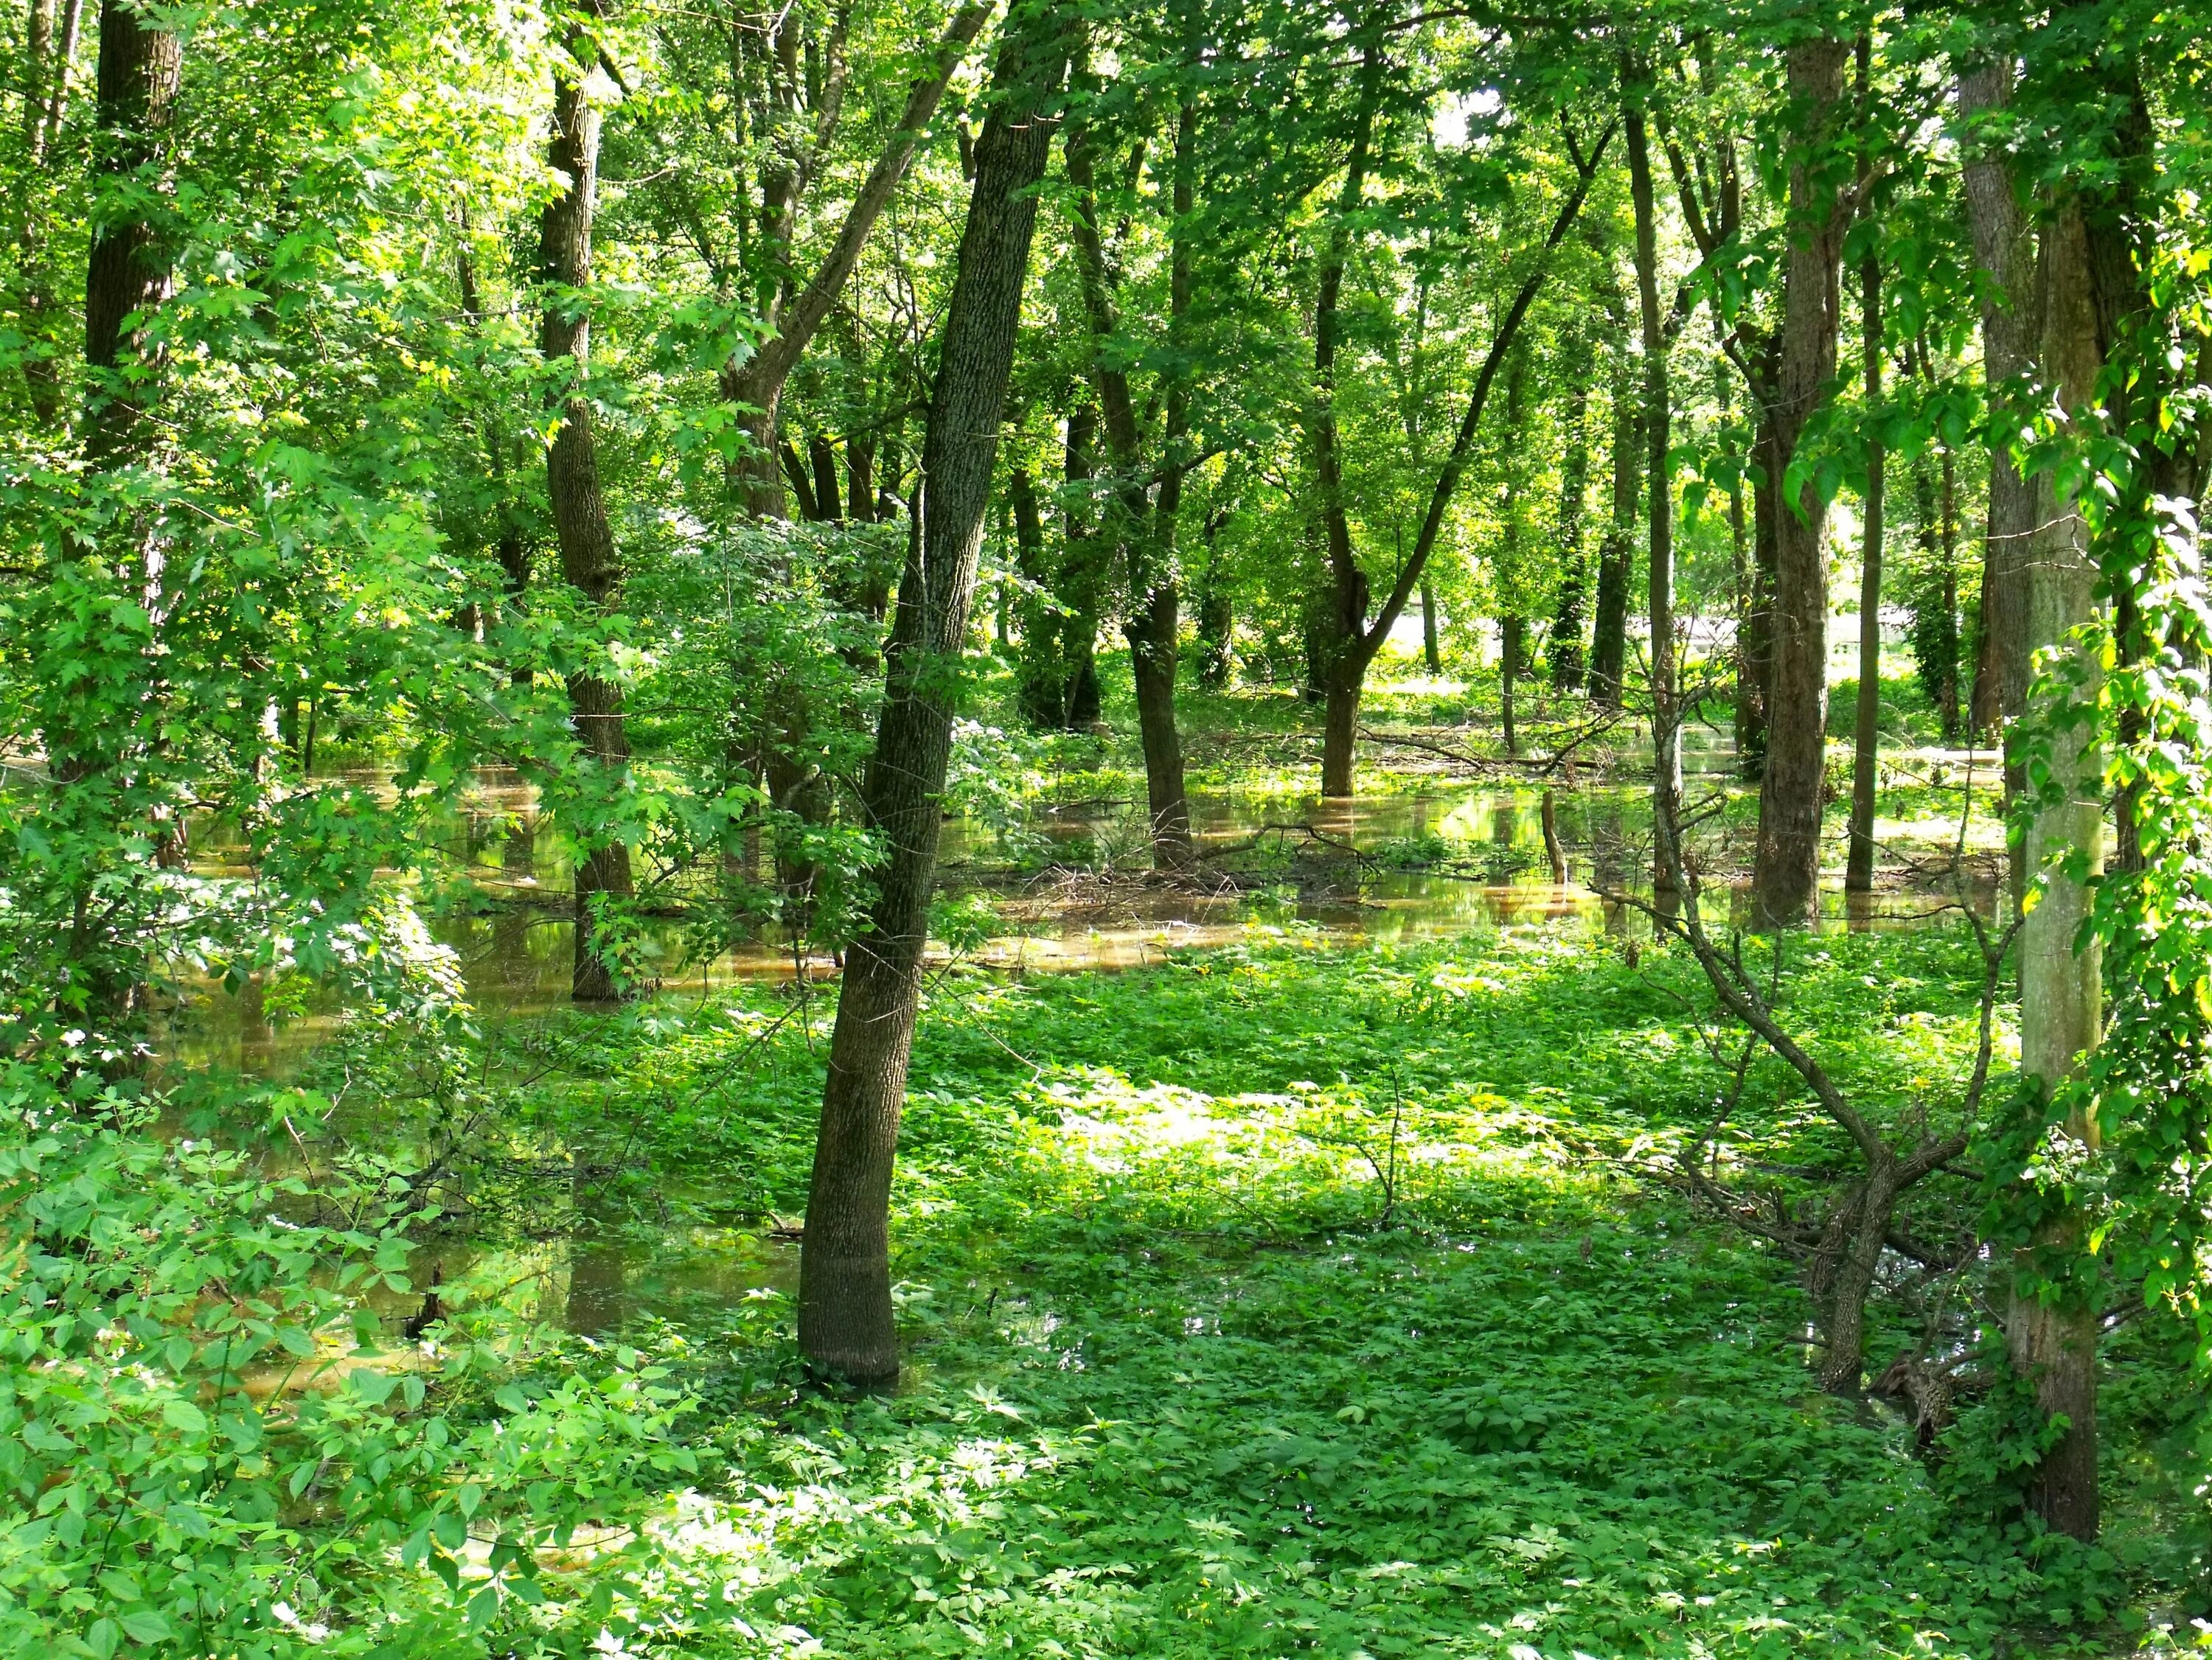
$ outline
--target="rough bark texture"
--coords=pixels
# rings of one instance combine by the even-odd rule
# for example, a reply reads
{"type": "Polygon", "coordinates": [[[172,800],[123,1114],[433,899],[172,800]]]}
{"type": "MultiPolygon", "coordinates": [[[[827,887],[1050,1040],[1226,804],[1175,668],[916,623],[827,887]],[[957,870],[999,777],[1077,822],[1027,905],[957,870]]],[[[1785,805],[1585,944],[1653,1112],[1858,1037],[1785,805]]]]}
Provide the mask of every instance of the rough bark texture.
{"type": "Polygon", "coordinates": [[[1786,58],[1789,93],[1802,145],[1790,167],[1784,303],[1772,420],[1774,451],[1784,476],[1784,506],[1778,514],[1767,736],[1753,898],[1755,924],[1762,928],[1807,925],[1817,918],[1820,824],[1825,779],[1828,589],[1823,536],[1826,509],[1808,479],[1793,495],[1785,477],[1801,434],[1836,370],[1839,320],[1838,266],[1845,207],[1819,167],[1840,100],[1846,44],[1815,37],[1792,44],[1786,58]]]}
{"type": "MultiPolygon", "coordinates": [[[[2091,882],[2103,864],[2100,760],[2087,734],[2077,730],[2051,734],[2051,786],[2057,795],[2034,808],[2025,840],[2023,863],[2041,890],[2021,927],[2021,1067],[2045,1100],[2075,1071],[2098,1039],[2101,1018],[2100,954],[2094,944],[2077,951],[2075,940],[2094,891],[2051,863],[2069,853],[2087,854],[2091,882]]],[[[2095,1349],[2099,1322],[2094,1306],[2077,1298],[2044,1301],[2015,1293],[2008,1320],[2008,1342],[2015,1368],[2033,1380],[2039,1404],[2069,1419],[2068,1433],[2037,1472],[2031,1502],[2054,1528],[2087,1539],[2098,1526],[2095,1349]]],[[[2072,413],[2093,405],[2102,360],[2088,235],[2079,203],[2068,202],[2044,229],[2039,284],[2042,376],[2062,407],[2072,413]]],[[[2091,614],[2097,572],[2075,500],[2057,493],[2048,473],[2034,482],[2036,526],[2028,548],[2025,641],[2031,653],[2057,645],[2091,614]]],[[[2047,1224],[2036,1242],[2045,1248],[2068,1248],[2081,1226],[2070,1212],[2047,1224]]],[[[2067,1127],[2075,1140],[2094,1148],[2098,1126],[2077,1116],[2067,1127]]]]}
{"type": "MultiPolygon", "coordinates": [[[[131,453],[144,440],[141,427],[149,384],[123,373],[143,354],[143,334],[125,328],[131,317],[149,314],[167,295],[171,278],[168,251],[155,223],[142,217],[97,223],[88,253],[85,306],[85,359],[90,379],[85,418],[85,447],[95,467],[131,453]]],[[[180,83],[183,45],[176,33],[153,27],[136,6],[117,0],[103,0],[96,95],[100,139],[99,170],[112,178],[128,176],[155,167],[162,154],[180,83]]]]}
{"type": "Polygon", "coordinates": [[[1642,419],[1647,476],[1650,669],[1655,764],[1655,887],[1661,894],[1674,892],[1680,858],[1672,844],[1681,799],[1682,784],[1674,598],[1668,342],[1662,320],[1658,294],[1656,203],[1643,100],[1649,89],[1648,70],[1632,74],[1624,65],[1625,120],[1636,230],[1635,257],[1644,368],[1642,419]]]}
{"type": "Polygon", "coordinates": [[[920,529],[901,585],[877,741],[864,785],[865,809],[885,842],[868,930],[849,949],[831,1044],[801,1257],[798,1337],[803,1355],[818,1371],[865,1384],[889,1383],[899,1371],[888,1255],[888,1203],[920,986],[959,673],[1036,210],[1034,188],[1042,175],[1054,125],[1044,108],[1061,81],[1068,53],[1061,21],[1053,7],[1032,3],[1012,15],[994,75],[992,112],[975,147],[976,170],[928,413],[920,500],[920,529]]]}
{"type": "MultiPolygon", "coordinates": [[[[1874,827],[1878,761],[1881,632],[1880,613],[1883,579],[1884,496],[1884,452],[1878,437],[1869,440],[1867,483],[1864,495],[1860,608],[1859,673],[1856,709],[1852,800],[1850,815],[1845,891],[1870,894],[1873,888],[1875,857],[1874,827]]],[[[1863,380],[1868,411],[1877,410],[1881,397],[1882,333],[1880,261],[1871,251],[1863,259],[1860,275],[1863,325],[1863,380]]]]}
{"type": "MultiPolygon", "coordinates": [[[[548,490],[564,579],[598,609],[605,609],[618,589],[623,573],[599,478],[590,402],[581,388],[589,361],[589,311],[580,291],[589,286],[600,116],[586,92],[582,54],[595,51],[580,35],[577,58],[564,58],[557,72],[549,163],[568,184],[544,209],[540,225],[539,275],[548,287],[540,330],[540,350],[548,363],[565,362],[574,378],[562,395],[561,424],[548,451],[548,490]]],[[[599,907],[634,893],[629,847],[599,825],[582,821],[569,827],[580,847],[574,884],[575,912],[572,994],[578,1001],[607,1001],[619,995],[616,978],[599,948],[599,907]]],[[[629,756],[619,684],[581,669],[567,677],[572,725],[590,776],[584,794],[599,800],[622,787],[629,756]]]]}
{"type": "MultiPolygon", "coordinates": [[[[2014,76],[2012,60],[2007,58],[1968,65],[1958,76],[1958,111],[1966,135],[1962,181],[1977,269],[1982,286],[1980,307],[1985,379],[1993,391],[2030,370],[2036,330],[2030,238],[2008,163],[2001,150],[1981,139],[1978,129],[2010,102],[2014,76]]],[[[1982,581],[1981,632],[1973,692],[1972,722],[1977,731],[1993,732],[2024,714],[2030,664],[2027,635],[2027,552],[2037,512],[2033,488],[2011,461],[2007,445],[1992,448],[1982,581]]],[[[2020,787],[2017,768],[2007,766],[2008,797],[2020,787]]]]}
{"type": "Polygon", "coordinates": [[[1756,779],[1763,773],[1767,745],[1769,700],[1773,663],[1773,597],[1778,555],[1780,471],[1770,401],[1754,397],[1759,409],[1753,428],[1753,455],[1761,471],[1753,480],[1749,588],[1740,626],[1735,725],[1739,771],[1747,778],[1756,779]]]}

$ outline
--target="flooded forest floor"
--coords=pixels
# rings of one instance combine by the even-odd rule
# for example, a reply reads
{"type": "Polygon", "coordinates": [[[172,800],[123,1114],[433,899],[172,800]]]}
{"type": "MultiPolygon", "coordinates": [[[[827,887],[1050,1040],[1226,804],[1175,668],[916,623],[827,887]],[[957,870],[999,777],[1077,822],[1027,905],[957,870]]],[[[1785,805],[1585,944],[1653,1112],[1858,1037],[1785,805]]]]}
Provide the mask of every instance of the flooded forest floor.
{"type": "MultiPolygon", "coordinates": [[[[1355,802],[1314,801],[1303,739],[1265,729],[1194,735],[1194,809],[1210,877],[1169,884],[1150,876],[1115,745],[1056,751],[1023,821],[949,825],[945,888],[962,924],[933,954],[893,1194],[894,1270],[908,1366],[896,1394],[854,1398],[810,1386],[793,1349],[792,1297],[836,965],[772,940],[690,960],[671,919],[660,991],[614,1011],[568,1009],[560,851],[493,779],[434,928],[459,954],[471,1011],[458,1022],[220,999],[179,1016],[169,1066],[279,1077],[316,1105],[287,1143],[301,1166],[382,1159],[416,1211],[408,1261],[366,1294],[391,1367],[436,1380],[475,1348],[505,1354],[536,1390],[608,1368],[648,1371],[670,1405],[653,1440],[682,1454],[537,1562],[533,1593],[476,1602],[453,1651],[680,1655],[1668,1656],[2107,1654],[2154,1647],[2178,1575],[2169,1494],[2149,1468],[2121,1471],[2106,1547],[2033,1539],[1981,1493],[1972,1440],[1932,1457],[1901,1395],[1847,1403],[1820,1393],[1801,1261],[1693,1205],[1678,1177],[1683,1157],[1800,1209],[1833,1192],[1850,1149],[1778,1064],[1757,1058],[1724,1127],[1713,1116],[1730,1068],[1700,981],[1617,900],[1649,878],[1649,828],[1632,733],[1507,762],[1484,734],[1380,699],[1355,802]]],[[[1883,802],[1884,891],[1783,948],[1780,1005],[1839,1079],[1902,1112],[1942,1110],[1971,1064],[1979,958],[1956,909],[1992,905],[2001,839],[1986,758],[1925,748],[1893,758],[1883,802]]],[[[1868,1356],[1972,1350],[1991,1336],[1981,1310],[1901,1259],[1887,1265],[1868,1356]]],[[[1755,810],[1715,749],[1692,777],[1716,925],[1755,810]]],[[[1971,1240],[1972,1184],[1944,1178],[1915,1199],[1915,1229],[1971,1240]]],[[[493,1583],[501,1564],[477,1541],[456,1551],[458,1599],[493,1583]]]]}

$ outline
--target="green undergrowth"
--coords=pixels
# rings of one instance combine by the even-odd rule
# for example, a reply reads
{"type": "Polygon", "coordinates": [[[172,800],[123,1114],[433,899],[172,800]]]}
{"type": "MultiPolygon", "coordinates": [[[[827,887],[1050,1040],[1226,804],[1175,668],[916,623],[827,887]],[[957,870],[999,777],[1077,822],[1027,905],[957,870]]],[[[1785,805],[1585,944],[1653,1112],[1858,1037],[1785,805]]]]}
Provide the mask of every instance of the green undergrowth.
{"type": "MultiPolygon", "coordinates": [[[[349,1018],[282,1087],[179,1083],[174,1140],[48,1115],[46,1142],[0,1161],[0,1191],[40,1242],[11,1272],[3,1384],[21,1518],[0,1524],[0,1635],[46,1632],[64,1654],[727,1657],[1066,1656],[1887,1657],[2171,1652],[2197,1599],[2201,1503],[2174,1489],[2191,1382],[2126,1326],[2107,1348],[2107,1547],[2039,1537],[2005,1494],[2008,1396],[1968,1401],[1930,1460],[1895,1409],[1819,1394],[1796,1266],[1682,1202],[1659,1176],[1711,1127],[1727,1069],[1700,1039],[1693,971],[1662,947],[1553,924],[1394,948],[1277,929],[1140,972],[1018,978],[946,970],[927,988],[891,1209],[905,1375],[896,1394],[860,1397],[813,1384],[797,1360],[791,1293],[833,1001],[760,984],[477,1031],[428,1000],[349,1018]]],[[[1953,1110],[1971,1060],[1972,944],[1935,929],[1793,939],[1763,967],[1790,1021],[1863,1111],[1902,1135],[1953,1110]]],[[[1721,1177],[1797,1203],[1848,1178],[1851,1154],[1786,1071],[1759,1060],[1704,1157],[1721,1177]]],[[[1978,1203],[1970,1180],[1942,1177],[1914,1193],[1903,1222],[1924,1239],[1959,1238],[1978,1203]]],[[[1874,1309],[1870,1367],[1917,1340],[1899,1303],[1874,1309]]]]}
{"type": "MultiPolygon", "coordinates": [[[[664,1554],[606,1622],[632,1652],[710,1657],[995,1652],[1034,1655],[1874,1656],[2131,1651],[2128,1590],[2160,1570],[2154,1529],[2131,1562],[2044,1538],[1932,1478],[1893,1414],[1820,1396],[1807,1363],[1807,1305],[1788,1264],[1636,1177],[1702,1121],[1721,1074],[1692,1031],[1683,966],[1650,948],[1516,930],[1426,948],[1342,950],[1292,934],[1127,974],[937,983],[917,1042],[893,1216],[908,1378],[894,1397],[847,1400],[799,1386],[787,1297],[769,1285],[718,1312],[630,1334],[676,1357],[696,1402],[682,1430],[702,1475],[652,1526],[664,1554]]],[[[638,1208],[665,1216],[672,1194],[727,1221],[794,1216],[802,1206],[826,1019],[765,993],[546,1033],[568,1075],[537,1083],[529,1131],[623,1166],[638,1208]]],[[[1798,942],[1789,1007],[1869,1109],[1894,1118],[1942,1100],[1966,1065],[1968,947],[1929,932],[1798,942]]],[[[1842,1171],[1845,1150],[1784,1076],[1755,1066],[1731,1155],[1842,1171]]]]}

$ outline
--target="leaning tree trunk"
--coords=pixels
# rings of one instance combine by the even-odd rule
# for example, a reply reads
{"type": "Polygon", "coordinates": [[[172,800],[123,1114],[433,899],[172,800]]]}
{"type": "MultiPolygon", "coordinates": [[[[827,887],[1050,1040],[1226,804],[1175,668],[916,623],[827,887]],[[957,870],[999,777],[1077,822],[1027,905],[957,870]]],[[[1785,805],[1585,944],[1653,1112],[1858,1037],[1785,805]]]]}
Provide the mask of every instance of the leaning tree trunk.
{"type": "MultiPolygon", "coordinates": [[[[1826,750],[1828,590],[1823,536],[1826,506],[1808,479],[1778,515],[1767,742],[1752,898],[1755,924],[1763,929],[1805,925],[1817,918],[1826,750]]],[[[1838,328],[1838,269],[1844,213],[1835,189],[1818,170],[1840,99],[1845,45],[1838,39],[1812,37],[1790,47],[1787,85],[1792,106],[1806,112],[1801,148],[1790,171],[1784,312],[1781,330],[1774,428],[1775,460],[1786,476],[1802,433],[1836,371],[1838,328]]]]}
{"type": "MultiPolygon", "coordinates": [[[[776,333],[743,361],[725,366],[721,377],[723,397],[746,407],[744,423],[751,443],[732,470],[732,482],[741,488],[749,513],[779,519],[786,516],[782,481],[778,471],[780,403],[786,383],[843,291],[878,220],[896,191],[945,89],[988,15],[991,8],[969,3],[954,13],[926,71],[911,84],[904,108],[852,202],[835,239],[810,282],[773,318],[776,333]]],[[[804,183],[798,170],[787,162],[771,167],[763,184],[769,210],[764,216],[787,237],[804,183]]],[[[815,489],[817,510],[823,518],[835,518],[835,492],[815,489]]],[[[796,50],[796,36],[779,27],[774,37],[778,51],[796,50]]]]}
{"type": "Polygon", "coordinates": [[[917,1007],[958,680],[1036,209],[1036,197],[1055,124],[1046,113],[1068,60],[1063,22],[1046,0],[1030,0],[1010,16],[992,88],[993,110],[975,148],[975,174],[930,404],[923,459],[920,527],[903,578],[888,654],[885,696],[864,788],[865,808],[886,850],[871,875],[877,890],[866,930],[849,949],[831,1045],[801,1253],[798,1340],[805,1360],[820,1372],[869,1385],[894,1380],[899,1369],[888,1250],[888,1203],[917,1007]]]}
{"type": "MultiPolygon", "coordinates": [[[[2021,1070],[2045,1102],[2076,1071],[2098,1040],[2101,1019],[2100,954],[2094,942],[2076,946],[2102,860],[2101,767],[2091,734],[2079,726],[2049,731],[2049,779],[2030,817],[2021,857],[2039,894],[2021,925],[2021,1070]],[[2057,862],[2070,857],[2083,862],[2072,870],[2057,862]]],[[[2035,1508],[2054,1528],[2081,1538],[2094,1537],[2098,1525],[2095,1349],[2100,1325],[2095,1305],[2069,1290],[2047,1300],[2016,1288],[2006,1330],[2014,1369],[2033,1380],[2040,1406],[2069,1420],[2069,1429],[2038,1469],[2030,1497],[2035,1508]]],[[[2087,234],[2079,203],[2068,203],[2044,231],[2041,265],[2042,372],[2062,408],[2073,415],[2094,407],[2102,361],[2087,234]]],[[[2096,572],[2076,502],[2046,472],[2034,482],[2036,529],[2027,551],[2026,644],[2031,652],[2062,646],[2070,631],[2092,617],[2096,572]]],[[[2069,1208],[2042,1226],[2034,1242],[2040,1248],[2079,1251],[2083,1218],[2069,1208]]],[[[2069,1136],[2090,1152],[2098,1146],[2097,1124],[2077,1112],[2067,1123],[2069,1136]]],[[[2079,666],[2094,676],[2094,661],[2079,666]]]]}
{"type": "Polygon", "coordinates": [[[1415,543],[1370,622],[1360,623],[1370,608],[1367,585],[1352,550],[1342,497],[1340,465],[1333,407],[1337,295],[1349,242],[1345,215],[1360,199],[1352,175],[1365,167],[1364,134],[1372,118],[1370,96],[1379,85],[1380,48],[1370,50],[1362,73],[1376,76],[1363,95],[1363,137],[1356,141],[1338,223],[1323,269],[1316,309],[1316,394],[1309,419],[1309,435],[1316,452],[1334,614],[1326,620],[1338,633],[1325,677],[1328,704],[1322,766],[1322,795],[1346,798],[1352,794],[1357,719],[1365,672],[1389,635],[1429,566],[1454,495],[1470,461],[1492,388],[1549,272],[1550,260],[1576,221],[1617,128],[1611,123],[1587,148],[1570,144],[1577,174],[1574,186],[1555,212],[1545,243],[1493,333],[1449,449],[1437,474],[1415,543]]]}
{"type": "MultiPolygon", "coordinates": [[[[568,186],[548,203],[541,217],[539,264],[546,291],[540,334],[540,350],[548,364],[564,363],[572,378],[561,399],[561,424],[548,451],[548,487],[563,579],[600,612],[612,602],[623,575],[597,466],[591,403],[582,385],[588,372],[589,318],[583,290],[589,287],[600,117],[586,88],[591,36],[580,33],[557,66],[550,165],[568,186]]],[[[621,995],[617,976],[603,951],[605,907],[634,894],[629,846],[606,827],[603,804],[582,809],[570,830],[580,849],[575,874],[572,995],[576,1001],[610,1001],[621,995]]],[[[629,759],[620,685],[588,669],[568,676],[572,726],[582,755],[586,799],[598,804],[625,786],[629,759]]]]}

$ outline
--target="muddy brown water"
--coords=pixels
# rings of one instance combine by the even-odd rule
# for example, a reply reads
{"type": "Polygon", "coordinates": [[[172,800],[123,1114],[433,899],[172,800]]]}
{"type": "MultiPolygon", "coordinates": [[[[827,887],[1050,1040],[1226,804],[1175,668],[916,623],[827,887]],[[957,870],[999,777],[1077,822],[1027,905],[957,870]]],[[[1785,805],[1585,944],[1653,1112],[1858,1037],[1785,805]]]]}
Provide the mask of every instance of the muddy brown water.
{"type": "MultiPolygon", "coordinates": [[[[1146,881],[1141,808],[1124,800],[1078,803],[1039,814],[1022,848],[987,827],[957,820],[946,824],[941,857],[947,888],[988,893],[1007,930],[973,955],[985,967],[1013,973],[1125,970],[1158,962],[1170,951],[1235,942],[1256,924],[1296,920],[1349,940],[1398,941],[1448,937],[1520,924],[1572,922],[1621,932],[1645,925],[1598,892],[1648,886],[1649,797],[1642,789],[1603,786],[1556,792],[1556,823],[1569,881],[1552,881],[1539,790],[1442,785],[1431,791],[1343,801],[1256,795],[1193,797],[1193,827],[1212,868],[1239,874],[1214,894],[1146,881]],[[1007,855],[1025,850],[1029,870],[1009,869],[1007,855]]],[[[580,1186],[559,1208],[574,1223],[554,1237],[512,1244],[449,1236],[426,1239],[411,1267],[418,1288],[435,1276],[581,1333],[611,1331],[644,1316],[686,1320],[752,1299],[787,1295],[795,1285],[796,1245],[771,1228],[665,1225],[610,1212],[604,1196],[580,1186]]],[[[532,792],[511,775],[487,773],[456,821],[449,849],[490,903],[490,914],[438,917],[431,930],[457,954],[472,1004],[490,1021],[527,1020],[567,1006],[573,931],[564,900],[569,870],[557,838],[540,827],[532,792]]],[[[175,1024],[168,1045],[171,1063],[281,1076],[331,1032],[335,1010],[274,1025],[252,994],[206,996],[175,1024]]],[[[827,957],[799,958],[788,943],[766,939],[701,962],[680,962],[677,924],[656,924],[668,991],[707,993],[735,982],[834,974],[827,957]]],[[[1847,904],[1840,892],[1825,896],[1829,926],[1906,925],[1936,910],[1940,896],[1901,890],[1847,904]]],[[[380,1293],[377,1307],[394,1330],[422,1306],[420,1292],[380,1293]]],[[[1714,919],[1724,923],[1741,895],[1711,894],[1714,919]]]]}

